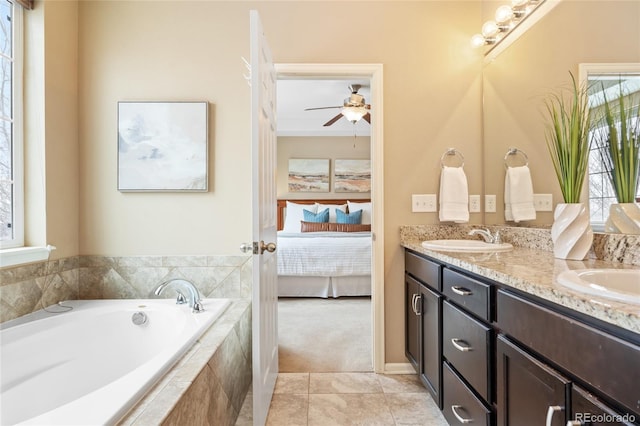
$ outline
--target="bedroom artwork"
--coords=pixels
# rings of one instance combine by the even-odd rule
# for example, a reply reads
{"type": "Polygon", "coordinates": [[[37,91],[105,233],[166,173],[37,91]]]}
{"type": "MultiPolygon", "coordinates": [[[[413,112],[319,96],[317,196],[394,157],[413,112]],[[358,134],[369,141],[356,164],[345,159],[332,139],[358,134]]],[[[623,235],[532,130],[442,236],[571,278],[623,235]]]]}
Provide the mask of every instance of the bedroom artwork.
{"type": "Polygon", "coordinates": [[[118,102],[118,190],[124,192],[144,191],[157,192],[167,192],[188,191],[207,192],[208,126],[208,102],[118,102]]]}
{"type": "Polygon", "coordinates": [[[334,188],[335,192],[342,192],[362,193],[371,191],[371,161],[359,159],[352,160],[346,159],[336,159],[334,166],[334,188]]]}
{"type": "Polygon", "coordinates": [[[329,192],[330,186],[329,187],[330,176],[329,169],[330,163],[328,159],[289,159],[288,184],[288,192],[329,192]]]}

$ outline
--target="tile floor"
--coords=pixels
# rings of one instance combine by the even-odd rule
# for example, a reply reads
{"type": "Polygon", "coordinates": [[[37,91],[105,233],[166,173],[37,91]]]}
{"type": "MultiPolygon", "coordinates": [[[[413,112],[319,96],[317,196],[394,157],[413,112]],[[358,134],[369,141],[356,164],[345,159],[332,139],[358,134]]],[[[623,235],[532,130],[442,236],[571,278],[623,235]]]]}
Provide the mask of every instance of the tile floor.
{"type": "MultiPolygon", "coordinates": [[[[279,373],[267,420],[267,425],[276,426],[289,426],[306,425],[311,426],[352,425],[404,425],[447,426],[446,421],[426,390],[419,381],[416,375],[384,375],[372,373],[279,373]]],[[[243,426],[251,425],[250,410],[244,408],[236,424],[243,426]]]]}

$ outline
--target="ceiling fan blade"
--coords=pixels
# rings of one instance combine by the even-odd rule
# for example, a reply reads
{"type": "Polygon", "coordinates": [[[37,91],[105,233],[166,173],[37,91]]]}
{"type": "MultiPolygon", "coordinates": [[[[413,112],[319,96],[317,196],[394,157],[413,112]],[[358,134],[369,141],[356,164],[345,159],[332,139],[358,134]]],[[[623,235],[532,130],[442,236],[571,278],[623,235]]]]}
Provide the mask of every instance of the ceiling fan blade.
{"type": "Polygon", "coordinates": [[[343,117],[342,113],[339,114],[324,124],[323,126],[330,126],[336,122],[341,118],[343,117]]]}
{"type": "Polygon", "coordinates": [[[339,108],[343,108],[343,106],[330,106],[326,107],[321,107],[309,108],[305,108],[304,111],[317,110],[328,109],[339,108]]]}
{"type": "Polygon", "coordinates": [[[371,119],[370,113],[368,113],[364,115],[363,118],[366,121],[370,124],[371,123],[370,119],[371,119]]]}

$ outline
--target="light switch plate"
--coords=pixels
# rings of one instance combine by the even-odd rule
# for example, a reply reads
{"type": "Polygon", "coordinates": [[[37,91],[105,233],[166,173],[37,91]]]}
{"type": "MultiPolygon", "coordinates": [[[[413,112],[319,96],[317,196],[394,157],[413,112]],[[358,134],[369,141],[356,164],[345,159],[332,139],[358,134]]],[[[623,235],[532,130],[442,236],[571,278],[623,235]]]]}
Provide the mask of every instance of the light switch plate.
{"type": "Polygon", "coordinates": [[[553,201],[552,194],[533,194],[534,202],[534,207],[536,211],[549,211],[547,212],[553,211],[553,201]]]}
{"type": "Polygon", "coordinates": [[[494,194],[489,194],[485,195],[485,212],[490,213],[495,213],[496,211],[496,195],[494,194]]]}
{"type": "Polygon", "coordinates": [[[469,198],[469,212],[474,213],[481,212],[480,199],[480,195],[470,195],[469,198]]]}
{"type": "Polygon", "coordinates": [[[412,212],[437,212],[437,201],[436,194],[412,194],[412,212]]]}

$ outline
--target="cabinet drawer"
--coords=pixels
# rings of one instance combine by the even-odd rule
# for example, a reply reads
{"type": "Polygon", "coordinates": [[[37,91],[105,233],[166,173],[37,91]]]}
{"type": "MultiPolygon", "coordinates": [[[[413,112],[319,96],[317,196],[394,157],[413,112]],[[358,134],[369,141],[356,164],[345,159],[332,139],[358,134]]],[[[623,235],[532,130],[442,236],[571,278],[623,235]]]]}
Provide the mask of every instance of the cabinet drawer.
{"type": "Polygon", "coordinates": [[[492,329],[445,301],[443,305],[443,355],[465,379],[487,402],[491,402],[491,382],[490,378],[491,370],[490,366],[491,354],[491,343],[492,329]]]}
{"type": "Polygon", "coordinates": [[[442,286],[443,288],[442,292],[451,300],[485,321],[491,321],[491,308],[491,286],[474,279],[461,274],[452,270],[445,268],[443,272],[442,286]]]}
{"type": "Polygon", "coordinates": [[[461,380],[446,362],[443,365],[443,391],[444,395],[443,414],[449,425],[460,425],[464,424],[483,425],[491,425],[491,412],[471,391],[461,380]]]}
{"type": "Polygon", "coordinates": [[[406,250],[405,253],[405,271],[437,291],[441,291],[441,272],[442,266],[439,264],[426,259],[406,250]]]}
{"type": "Polygon", "coordinates": [[[619,402],[636,415],[640,415],[640,407],[638,401],[640,389],[640,347],[561,314],[552,311],[540,305],[500,289],[497,295],[497,322],[502,331],[553,362],[610,398],[619,402]]]}

